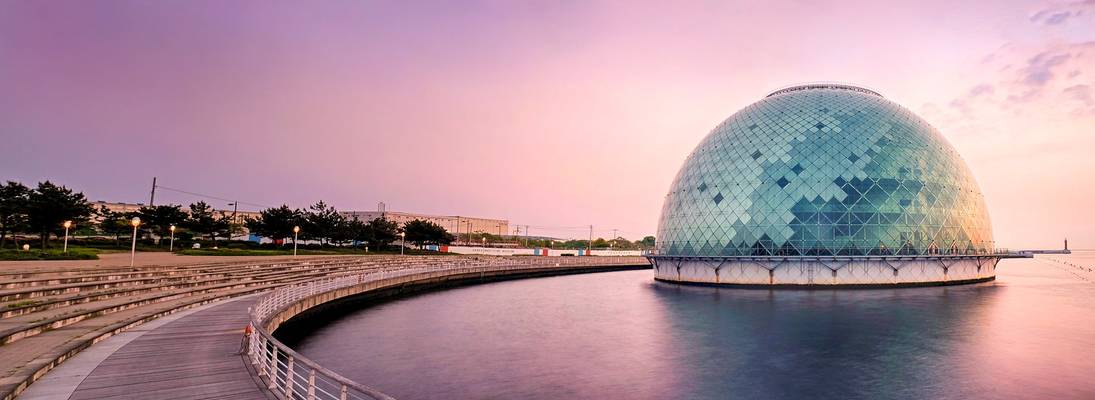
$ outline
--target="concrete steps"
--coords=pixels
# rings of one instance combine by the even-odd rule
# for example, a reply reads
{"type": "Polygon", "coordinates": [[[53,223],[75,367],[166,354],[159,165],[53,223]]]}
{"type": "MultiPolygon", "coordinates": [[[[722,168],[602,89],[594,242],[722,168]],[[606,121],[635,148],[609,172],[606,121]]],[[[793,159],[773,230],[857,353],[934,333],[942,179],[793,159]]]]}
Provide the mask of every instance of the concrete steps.
{"type": "Polygon", "coordinates": [[[206,263],[166,267],[156,266],[73,269],[25,271],[4,271],[0,276],[0,381],[0,398],[10,398],[54,366],[95,342],[154,318],[214,301],[253,293],[318,277],[359,273],[364,271],[397,268],[403,264],[429,262],[439,257],[407,257],[381,256],[349,257],[344,256],[294,260],[206,263]]]}

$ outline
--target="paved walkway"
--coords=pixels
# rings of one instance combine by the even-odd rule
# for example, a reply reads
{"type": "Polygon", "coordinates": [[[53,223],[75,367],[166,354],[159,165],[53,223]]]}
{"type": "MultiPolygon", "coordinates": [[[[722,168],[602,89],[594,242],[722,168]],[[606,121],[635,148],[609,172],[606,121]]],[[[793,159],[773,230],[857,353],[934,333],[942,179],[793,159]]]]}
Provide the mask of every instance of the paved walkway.
{"type": "MultiPolygon", "coordinates": [[[[42,261],[0,261],[0,271],[9,272],[15,271],[30,272],[49,272],[59,270],[81,269],[87,271],[103,268],[130,267],[130,253],[125,253],[110,253],[100,254],[98,260],[64,260],[42,261]]],[[[338,257],[340,255],[302,255],[295,258],[291,256],[186,256],[165,252],[138,252],[135,257],[135,262],[138,267],[145,266],[164,266],[187,265],[206,263],[265,261],[284,260],[301,260],[305,259],[338,257]]]]}
{"type": "Polygon", "coordinates": [[[104,346],[98,353],[83,353],[50,373],[20,396],[20,400],[104,399],[264,399],[267,395],[249,369],[244,357],[235,353],[239,349],[242,330],[248,321],[247,310],[258,297],[249,296],[213,304],[158,326],[153,326],[136,335],[115,337],[96,345],[92,350],[104,346]]]}

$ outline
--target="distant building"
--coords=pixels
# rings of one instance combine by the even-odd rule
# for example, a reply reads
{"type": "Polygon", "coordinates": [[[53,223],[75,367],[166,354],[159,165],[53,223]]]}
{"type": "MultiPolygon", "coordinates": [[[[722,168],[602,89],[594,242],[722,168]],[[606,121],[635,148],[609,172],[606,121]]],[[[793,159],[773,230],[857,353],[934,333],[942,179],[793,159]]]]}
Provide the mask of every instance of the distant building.
{"type": "Polygon", "coordinates": [[[508,235],[509,225],[509,220],[461,216],[442,216],[390,211],[383,211],[344,211],[339,213],[348,218],[356,218],[362,221],[368,221],[382,217],[388,220],[396,222],[402,225],[414,220],[420,220],[432,222],[445,228],[451,234],[480,233],[486,233],[494,235],[508,235]]]}
{"type": "MultiPolygon", "coordinates": [[[[488,233],[494,235],[508,235],[509,225],[508,220],[460,216],[442,216],[390,211],[383,211],[341,211],[340,214],[347,218],[356,218],[362,221],[369,221],[382,217],[402,225],[414,220],[422,220],[435,223],[445,228],[448,232],[465,234],[469,232],[478,233],[488,233]]],[[[102,206],[113,212],[125,213],[138,211],[144,204],[121,203],[113,202],[98,201],[93,203],[93,207],[97,210],[102,206]]],[[[235,214],[235,223],[245,223],[248,218],[261,218],[261,212],[237,210],[235,214]]],[[[233,210],[214,209],[215,213],[229,216],[233,215],[233,210]]],[[[189,212],[188,208],[184,206],[183,210],[189,212]]]]}
{"type": "MultiPolygon", "coordinates": [[[[114,202],[96,201],[91,204],[96,211],[103,207],[110,211],[120,213],[135,212],[146,205],[139,203],[135,204],[131,203],[120,203],[114,202]]],[[[243,224],[249,218],[257,218],[261,216],[260,212],[250,211],[244,211],[240,210],[234,211],[230,209],[225,210],[219,209],[214,209],[214,213],[219,215],[222,214],[228,216],[236,215],[233,222],[243,224]]],[[[183,205],[182,210],[189,213],[189,208],[183,205]]]]}

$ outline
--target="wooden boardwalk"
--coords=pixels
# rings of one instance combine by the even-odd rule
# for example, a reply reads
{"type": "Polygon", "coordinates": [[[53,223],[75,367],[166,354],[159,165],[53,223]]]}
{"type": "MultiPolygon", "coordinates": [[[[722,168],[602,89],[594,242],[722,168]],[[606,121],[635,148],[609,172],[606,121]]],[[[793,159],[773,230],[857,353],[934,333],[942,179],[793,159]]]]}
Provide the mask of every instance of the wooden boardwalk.
{"type": "Polygon", "coordinates": [[[122,347],[103,361],[78,386],[69,399],[243,399],[252,400],[268,398],[268,394],[252,374],[244,356],[236,354],[239,349],[243,329],[248,320],[247,309],[257,298],[249,297],[229,301],[184,317],[148,332],[122,347]]]}

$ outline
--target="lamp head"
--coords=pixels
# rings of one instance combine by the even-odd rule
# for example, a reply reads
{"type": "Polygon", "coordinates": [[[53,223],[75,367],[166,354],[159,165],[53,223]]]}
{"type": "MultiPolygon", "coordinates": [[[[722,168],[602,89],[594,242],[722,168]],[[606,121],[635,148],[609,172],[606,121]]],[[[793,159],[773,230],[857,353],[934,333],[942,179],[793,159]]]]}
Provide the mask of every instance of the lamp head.
{"type": "Polygon", "coordinates": [[[300,229],[300,227],[298,226],[294,226],[293,228],[293,232],[295,233],[299,233],[300,229]]]}
{"type": "Polygon", "coordinates": [[[133,217],[131,221],[132,226],[136,227],[140,225],[141,223],[141,221],[139,217],[133,217]]]}
{"type": "Polygon", "coordinates": [[[67,221],[67,220],[63,222],[63,227],[66,228],[66,229],[71,227],[72,225],[72,221],[67,221]]]}
{"type": "Polygon", "coordinates": [[[176,230],[176,226],[174,225],[170,225],[169,230],[173,232],[176,230]]]}

